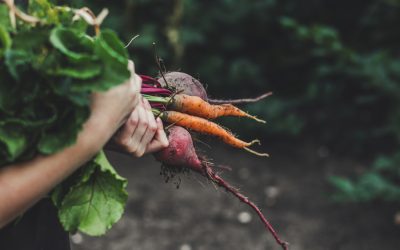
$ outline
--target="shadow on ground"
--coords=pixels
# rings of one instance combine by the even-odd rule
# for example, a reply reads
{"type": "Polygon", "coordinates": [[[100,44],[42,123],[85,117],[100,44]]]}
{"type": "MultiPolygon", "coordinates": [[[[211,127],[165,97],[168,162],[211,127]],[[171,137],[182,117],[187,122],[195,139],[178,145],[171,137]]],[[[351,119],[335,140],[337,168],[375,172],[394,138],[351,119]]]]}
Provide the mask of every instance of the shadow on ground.
{"type": "MultiPolygon", "coordinates": [[[[393,217],[399,205],[369,204],[337,204],[330,202],[328,194],[332,191],[326,180],[329,175],[341,173],[359,167],[360,163],[345,159],[339,159],[329,155],[323,148],[305,147],[295,149],[276,146],[270,159],[262,159],[237,150],[218,146],[212,148],[214,161],[232,167],[232,172],[225,172],[223,176],[259,205],[284,240],[290,241],[290,250],[395,250],[400,248],[400,227],[394,225],[393,217]]],[[[88,237],[80,234],[72,236],[72,250],[79,250],[208,250],[272,250],[281,249],[275,243],[271,235],[267,233],[253,211],[230,195],[195,174],[183,178],[179,189],[172,183],[164,183],[163,177],[159,175],[160,165],[150,156],[135,160],[117,153],[108,153],[109,157],[121,175],[129,179],[129,199],[125,215],[107,235],[97,238],[88,237]]]]}

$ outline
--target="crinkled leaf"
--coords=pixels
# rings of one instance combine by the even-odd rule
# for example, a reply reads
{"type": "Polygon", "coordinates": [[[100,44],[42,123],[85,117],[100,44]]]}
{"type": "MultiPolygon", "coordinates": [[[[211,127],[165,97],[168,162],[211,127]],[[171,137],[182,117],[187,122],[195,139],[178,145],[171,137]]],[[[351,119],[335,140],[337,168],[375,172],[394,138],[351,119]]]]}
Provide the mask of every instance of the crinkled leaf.
{"type": "Polygon", "coordinates": [[[51,85],[54,92],[56,94],[63,97],[68,99],[69,100],[74,104],[83,107],[87,106],[86,107],[90,105],[90,92],[86,91],[81,92],[75,91],[73,91],[71,87],[74,81],[74,79],[68,78],[59,78],[54,82],[56,83],[51,85]]]}
{"type": "Polygon", "coordinates": [[[94,44],[91,38],[89,38],[86,34],[78,32],[75,30],[61,27],[57,27],[52,30],[50,36],[50,41],[52,45],[62,53],[70,60],[74,62],[88,61],[96,59],[93,55],[94,44]]]}
{"type": "Polygon", "coordinates": [[[40,128],[40,129],[45,128],[49,125],[55,122],[57,118],[57,114],[56,107],[49,103],[36,103],[26,107],[19,116],[5,117],[0,120],[0,126],[6,125],[12,127],[16,127],[14,126],[20,127],[25,129],[29,129],[40,128]]]}
{"type": "Polygon", "coordinates": [[[6,151],[4,152],[8,161],[10,162],[14,160],[23,153],[23,152],[27,147],[28,143],[27,141],[27,137],[23,134],[21,130],[15,127],[0,125],[0,143],[6,151]]]}
{"type": "Polygon", "coordinates": [[[5,51],[5,63],[7,66],[10,73],[17,81],[21,79],[20,75],[24,75],[31,67],[32,69],[31,63],[32,59],[30,53],[24,50],[10,50],[12,49],[5,51]]]}
{"type": "Polygon", "coordinates": [[[54,72],[55,75],[60,76],[64,76],[83,80],[92,78],[97,76],[101,74],[102,69],[101,65],[97,62],[84,62],[80,63],[71,63],[57,68],[54,72]]]}
{"type": "Polygon", "coordinates": [[[96,236],[104,234],[109,228],[121,218],[127,199],[127,194],[125,190],[127,183],[126,179],[119,176],[112,167],[102,151],[93,161],[88,164],[94,164],[94,169],[87,167],[88,171],[92,171],[92,174],[83,174],[81,180],[70,189],[69,193],[65,196],[59,209],[59,217],[62,224],[67,231],[75,231],[79,230],[89,235],[96,236]]]}
{"type": "Polygon", "coordinates": [[[40,139],[37,147],[40,153],[47,154],[52,154],[62,149],[75,143],[78,134],[82,128],[84,122],[88,119],[90,112],[88,107],[74,107],[72,108],[66,108],[62,114],[59,114],[59,118],[56,123],[50,128],[44,131],[40,139]]]}
{"type": "Polygon", "coordinates": [[[97,37],[95,41],[95,53],[100,59],[103,66],[101,75],[88,81],[83,81],[73,85],[73,90],[78,91],[101,91],[105,90],[122,83],[126,81],[130,76],[130,72],[127,67],[128,61],[128,56],[127,52],[122,43],[118,38],[114,32],[110,31],[103,31],[100,36],[97,37]]]}
{"type": "Polygon", "coordinates": [[[34,30],[19,31],[17,35],[13,37],[13,49],[22,50],[24,50],[32,54],[41,54],[45,49],[48,42],[50,29],[47,27],[41,27],[34,30]]]}
{"type": "Polygon", "coordinates": [[[14,94],[17,88],[16,84],[14,80],[7,70],[4,64],[0,63],[0,110],[6,113],[13,113],[13,111],[12,107],[18,102],[18,98],[17,97],[16,99],[14,94]]]}

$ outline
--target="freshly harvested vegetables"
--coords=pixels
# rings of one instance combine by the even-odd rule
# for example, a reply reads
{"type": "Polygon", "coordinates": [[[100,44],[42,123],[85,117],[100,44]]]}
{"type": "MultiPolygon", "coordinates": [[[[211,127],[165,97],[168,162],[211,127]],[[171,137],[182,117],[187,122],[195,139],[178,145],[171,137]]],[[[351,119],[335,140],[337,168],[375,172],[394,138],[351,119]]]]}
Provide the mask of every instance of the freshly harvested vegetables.
{"type": "MultiPolygon", "coordinates": [[[[200,174],[236,197],[242,202],[248,205],[255,211],[266,228],[273,236],[276,241],[284,250],[288,249],[288,243],[281,240],[272,226],[261,212],[257,206],[221,177],[213,168],[214,165],[203,156],[198,156],[195,149],[191,135],[187,129],[203,134],[215,136],[227,144],[234,147],[244,149],[259,156],[269,156],[265,153],[259,153],[250,149],[248,147],[260,141],[254,140],[250,142],[243,141],[237,138],[231,133],[219,125],[209,120],[223,116],[229,116],[248,117],[260,122],[265,122],[250,115],[230,104],[212,105],[203,97],[179,94],[185,90],[182,86],[191,86],[186,93],[193,93],[193,89],[198,90],[203,88],[193,84],[195,81],[191,80],[189,75],[185,74],[182,79],[182,75],[174,73],[169,75],[172,85],[168,81],[161,86],[156,81],[150,77],[142,77],[146,85],[142,89],[143,96],[148,99],[153,107],[153,113],[165,122],[171,125],[167,128],[169,143],[168,147],[155,154],[156,159],[163,164],[162,169],[167,181],[177,173],[190,170],[200,174]],[[169,89],[171,92],[169,96],[165,96],[162,86],[169,89]],[[175,75],[178,79],[173,79],[175,75]],[[156,90],[160,90],[158,95],[156,90]],[[178,91],[176,85],[180,88],[178,91]]],[[[259,99],[267,97],[263,94],[259,99]]],[[[195,91],[195,93],[201,93],[201,91],[195,91]]]]}
{"type": "MultiPolygon", "coordinates": [[[[64,6],[55,6],[46,0],[29,1],[28,14],[13,6],[13,1],[6,1],[7,5],[0,4],[0,167],[13,163],[31,159],[39,154],[53,154],[74,143],[79,132],[90,113],[90,93],[103,91],[122,83],[131,76],[127,68],[128,54],[123,44],[113,31],[101,29],[100,25],[108,12],[103,10],[97,18],[88,8],[74,9],[64,6]],[[95,34],[89,31],[93,27],[95,34]]],[[[157,79],[143,75],[142,95],[150,101],[154,115],[162,118],[169,131],[170,147],[156,154],[156,158],[164,164],[166,171],[181,169],[193,170],[234,195],[241,201],[254,209],[266,227],[271,232],[278,244],[287,250],[287,243],[281,241],[272,227],[255,204],[251,202],[217,174],[212,163],[208,162],[205,156],[198,156],[194,147],[190,132],[183,128],[213,136],[234,147],[246,150],[260,156],[268,156],[268,154],[253,151],[248,147],[260,141],[256,140],[249,142],[241,140],[218,124],[208,120],[224,116],[248,117],[259,122],[263,121],[235,107],[231,103],[251,102],[263,99],[266,95],[254,99],[224,100],[208,99],[205,89],[198,80],[185,73],[179,72],[170,72],[157,79]]],[[[78,230],[90,235],[102,235],[122,216],[127,198],[126,187],[127,181],[116,173],[103,152],[100,153],[52,191],[51,197],[58,210],[59,219],[66,231],[74,232],[78,230]]]]}

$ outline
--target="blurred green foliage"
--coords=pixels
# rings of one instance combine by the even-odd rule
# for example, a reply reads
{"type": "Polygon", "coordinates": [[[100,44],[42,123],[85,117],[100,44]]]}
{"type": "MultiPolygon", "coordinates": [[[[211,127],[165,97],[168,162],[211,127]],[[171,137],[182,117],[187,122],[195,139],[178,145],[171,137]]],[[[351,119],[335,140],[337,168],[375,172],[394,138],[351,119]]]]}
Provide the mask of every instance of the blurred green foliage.
{"type": "MultiPolygon", "coordinates": [[[[212,1],[190,0],[148,0],[92,1],[74,0],[77,6],[88,5],[97,13],[104,7],[109,8],[111,13],[105,24],[117,30],[122,38],[128,42],[134,35],[140,35],[130,47],[138,72],[153,75],[157,74],[152,43],[157,42],[157,50],[167,70],[181,70],[197,77],[206,85],[210,96],[228,98],[255,96],[267,91],[273,91],[275,95],[265,101],[246,107],[249,111],[267,119],[270,125],[264,128],[250,122],[241,122],[241,129],[251,129],[260,136],[260,130],[265,135],[287,135],[311,139],[338,152],[374,159],[379,154],[393,154],[399,145],[400,131],[400,31],[400,0],[356,0],[352,1],[280,0],[220,0],[212,1]]],[[[353,200],[371,199],[392,189],[390,176],[398,172],[400,161],[396,155],[385,159],[396,171],[383,173],[375,168],[354,183],[333,178],[333,183],[353,200]],[[361,194],[359,198],[354,198],[357,189],[368,190],[370,196],[361,194]]],[[[392,197],[398,198],[398,183],[393,186],[396,190],[392,197]]]]}

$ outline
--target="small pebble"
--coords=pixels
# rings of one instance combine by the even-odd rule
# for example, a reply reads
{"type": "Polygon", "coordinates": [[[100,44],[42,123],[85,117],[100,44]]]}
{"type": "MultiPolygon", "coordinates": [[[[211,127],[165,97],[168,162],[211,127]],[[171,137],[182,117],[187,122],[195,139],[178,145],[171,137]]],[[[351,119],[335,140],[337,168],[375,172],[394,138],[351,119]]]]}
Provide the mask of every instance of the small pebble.
{"type": "Polygon", "coordinates": [[[83,238],[81,234],[79,233],[77,233],[71,236],[71,240],[74,244],[78,245],[83,243],[83,238]]]}
{"type": "Polygon", "coordinates": [[[239,222],[245,224],[249,223],[252,219],[252,217],[250,213],[246,212],[241,212],[239,213],[237,218],[239,222]]]}
{"type": "Polygon", "coordinates": [[[394,224],[399,226],[400,224],[400,211],[399,211],[395,213],[394,218],[394,224]]]}
{"type": "Polygon", "coordinates": [[[275,186],[269,186],[264,189],[264,192],[268,199],[275,199],[279,196],[280,192],[279,188],[275,186]]]}
{"type": "Polygon", "coordinates": [[[192,250],[192,247],[188,244],[183,244],[182,246],[181,244],[180,250],[192,250]]]}

